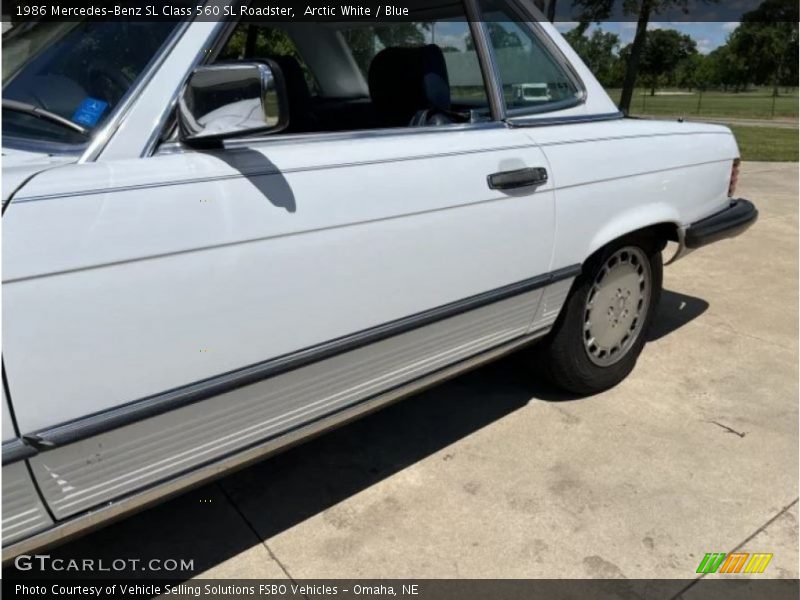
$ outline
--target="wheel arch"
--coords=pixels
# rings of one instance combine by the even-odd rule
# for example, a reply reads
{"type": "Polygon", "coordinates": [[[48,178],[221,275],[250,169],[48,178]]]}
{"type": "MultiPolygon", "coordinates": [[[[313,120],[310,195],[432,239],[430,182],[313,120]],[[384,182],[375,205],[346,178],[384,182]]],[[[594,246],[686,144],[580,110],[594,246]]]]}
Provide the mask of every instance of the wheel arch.
{"type": "Polygon", "coordinates": [[[653,238],[662,244],[662,250],[668,241],[679,242],[680,220],[676,211],[671,207],[664,205],[657,207],[650,205],[642,208],[632,210],[604,224],[593,237],[588,246],[584,264],[609,245],[623,238],[634,236],[645,236],[653,238]]]}

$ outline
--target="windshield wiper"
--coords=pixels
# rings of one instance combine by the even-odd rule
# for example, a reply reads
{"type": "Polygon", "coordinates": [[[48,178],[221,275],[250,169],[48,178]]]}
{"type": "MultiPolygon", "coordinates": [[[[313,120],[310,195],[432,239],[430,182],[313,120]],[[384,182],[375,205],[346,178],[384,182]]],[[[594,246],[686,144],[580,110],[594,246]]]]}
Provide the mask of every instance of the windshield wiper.
{"type": "Polygon", "coordinates": [[[68,128],[89,138],[90,132],[88,129],[65,118],[57,114],[34,105],[14,100],[2,99],[2,108],[26,114],[52,122],[68,128]]]}

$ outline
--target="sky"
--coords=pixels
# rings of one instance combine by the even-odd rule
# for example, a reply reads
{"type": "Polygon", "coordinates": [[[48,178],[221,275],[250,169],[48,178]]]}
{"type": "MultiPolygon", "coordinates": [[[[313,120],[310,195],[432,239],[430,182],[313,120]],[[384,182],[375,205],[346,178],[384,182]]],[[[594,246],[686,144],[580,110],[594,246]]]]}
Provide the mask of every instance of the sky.
{"type": "MultiPolygon", "coordinates": [[[[738,26],[739,22],[650,22],[647,29],[674,29],[682,33],[689,35],[696,41],[698,50],[701,54],[706,54],[725,43],[728,34],[738,26]]],[[[627,22],[604,22],[598,26],[606,31],[619,34],[621,46],[631,43],[635,34],[636,22],[625,21],[627,22]]],[[[556,22],[556,26],[558,30],[564,33],[575,27],[578,23],[570,22],[556,22]]],[[[588,29],[589,33],[599,25],[593,25],[588,29]]]]}
{"type": "MultiPolygon", "coordinates": [[[[648,23],[648,29],[674,29],[682,33],[689,35],[695,40],[699,53],[706,54],[724,44],[728,35],[740,24],[736,22],[684,22],[652,22],[648,23]]],[[[425,30],[426,40],[430,43],[434,42],[442,46],[451,46],[464,50],[466,38],[470,36],[468,26],[465,21],[458,20],[454,22],[444,21],[437,22],[433,30],[425,30]]],[[[620,38],[621,47],[632,42],[637,24],[633,21],[605,21],[598,25],[593,23],[588,30],[589,36],[594,29],[599,28],[609,32],[616,33],[620,38]]],[[[556,21],[555,26],[560,32],[565,33],[575,27],[579,23],[566,21],[556,21]]]]}

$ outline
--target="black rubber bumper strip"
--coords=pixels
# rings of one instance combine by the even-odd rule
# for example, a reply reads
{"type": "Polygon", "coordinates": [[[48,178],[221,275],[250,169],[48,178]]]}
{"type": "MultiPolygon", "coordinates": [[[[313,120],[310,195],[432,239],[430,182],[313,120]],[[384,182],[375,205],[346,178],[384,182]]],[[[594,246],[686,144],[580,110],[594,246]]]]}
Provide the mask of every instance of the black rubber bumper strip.
{"type": "Polygon", "coordinates": [[[711,243],[740,234],[757,220],[758,211],[752,202],[744,199],[736,199],[731,201],[730,205],[725,209],[693,224],[688,227],[685,234],[685,247],[692,249],[696,249],[711,243]]]}
{"type": "Polygon", "coordinates": [[[556,282],[575,277],[581,272],[581,265],[576,264],[529,279],[480,294],[285,355],[145,398],[137,400],[103,411],[24,435],[24,441],[41,451],[72,443],[222,394],[346,352],[352,351],[447,318],[534,290],[539,289],[556,282]]]}
{"type": "Polygon", "coordinates": [[[18,438],[2,443],[2,465],[5,466],[9,464],[21,461],[31,457],[37,454],[37,450],[23,440],[18,438]]]}

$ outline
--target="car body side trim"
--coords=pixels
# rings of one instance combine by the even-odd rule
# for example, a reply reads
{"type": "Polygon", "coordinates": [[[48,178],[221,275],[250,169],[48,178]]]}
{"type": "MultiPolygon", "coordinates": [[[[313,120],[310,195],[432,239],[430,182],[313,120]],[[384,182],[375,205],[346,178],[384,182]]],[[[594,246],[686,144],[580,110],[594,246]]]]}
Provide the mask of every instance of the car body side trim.
{"type": "Polygon", "coordinates": [[[99,507],[69,518],[54,527],[3,548],[2,560],[5,564],[18,555],[58,543],[62,543],[73,537],[146,508],[158,502],[208,482],[232,471],[240,469],[335,428],[341,426],[395,402],[502,357],[534,342],[549,331],[549,326],[509,341],[465,360],[458,362],[395,388],[369,398],[270,439],[260,441],[250,446],[192,468],[177,476],[155,483],[151,486],[99,507]]]}
{"type": "Polygon", "coordinates": [[[2,466],[4,466],[30,458],[38,453],[36,449],[21,438],[16,438],[2,443],[2,466]]]}
{"type": "Polygon", "coordinates": [[[524,116],[510,116],[506,121],[510,127],[515,128],[536,127],[569,124],[596,122],[621,119],[625,118],[624,113],[617,111],[618,112],[582,115],[568,115],[547,117],[543,117],[531,114],[524,116]]]}
{"type": "Polygon", "coordinates": [[[573,265],[380,325],[258,363],[134,401],[22,436],[27,442],[42,451],[72,443],[237,389],[348,351],[354,350],[432,323],[577,276],[581,270],[581,265],[573,265]]]}
{"type": "MultiPolygon", "coordinates": [[[[469,149],[456,151],[406,155],[388,158],[347,162],[334,162],[281,169],[273,168],[239,172],[223,175],[147,183],[103,187],[14,198],[14,203],[19,203],[52,200],[77,196],[105,194],[116,192],[209,182],[271,175],[282,175],[328,169],[357,167],[478,154],[506,150],[525,150],[535,147],[535,142],[530,143],[469,149]]],[[[339,141],[350,139],[362,139],[368,137],[380,137],[381,132],[386,131],[390,134],[402,135],[453,132],[505,128],[504,123],[492,123],[466,124],[433,128],[410,128],[399,133],[395,130],[378,130],[366,133],[371,135],[351,135],[344,137],[324,137],[338,134],[303,134],[233,140],[225,140],[225,150],[234,150],[240,148],[248,148],[257,144],[339,141]]],[[[178,143],[169,143],[170,151],[162,154],[185,152],[197,153],[199,151],[178,143]]]]}

